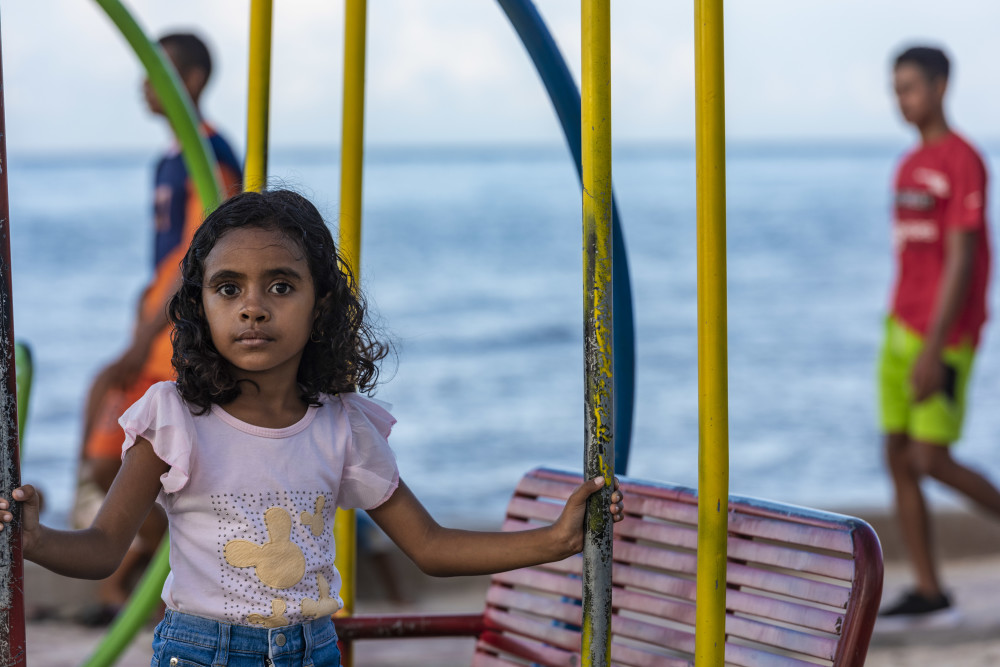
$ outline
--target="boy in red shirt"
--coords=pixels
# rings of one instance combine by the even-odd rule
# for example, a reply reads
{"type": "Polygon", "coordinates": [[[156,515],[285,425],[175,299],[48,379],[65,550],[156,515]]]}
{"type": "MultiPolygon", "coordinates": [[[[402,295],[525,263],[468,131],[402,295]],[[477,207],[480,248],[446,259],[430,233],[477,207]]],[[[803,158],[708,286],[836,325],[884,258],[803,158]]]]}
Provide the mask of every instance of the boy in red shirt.
{"type": "Polygon", "coordinates": [[[1000,516],[1000,492],[988,479],[952,458],[950,445],[960,438],[973,359],[986,316],[986,298],[991,250],[985,216],[987,177],[983,160],[971,145],[950,129],[945,117],[943,102],[949,75],[949,62],[945,54],[937,48],[915,47],[900,53],[894,64],[894,86],[902,116],[920,132],[920,144],[903,158],[896,173],[893,233],[898,270],[879,368],[881,414],[888,465],[895,488],[896,509],[902,536],[916,576],[916,587],[881,612],[883,616],[924,616],[949,610],[952,604],[942,590],[931,551],[929,515],[919,482],[928,475],[962,493],[987,510],[1000,516]]]}

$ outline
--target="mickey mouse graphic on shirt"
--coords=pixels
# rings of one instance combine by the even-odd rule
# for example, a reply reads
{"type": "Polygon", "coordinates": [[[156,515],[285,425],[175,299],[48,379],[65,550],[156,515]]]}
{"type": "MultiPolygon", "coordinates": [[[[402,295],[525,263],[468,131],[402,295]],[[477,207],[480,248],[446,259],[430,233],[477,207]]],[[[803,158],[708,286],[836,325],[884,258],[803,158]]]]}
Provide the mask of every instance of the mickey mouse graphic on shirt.
{"type": "Polygon", "coordinates": [[[256,575],[261,582],[270,587],[278,589],[288,589],[301,581],[305,572],[306,564],[305,557],[300,547],[291,541],[292,518],[286,509],[278,507],[272,507],[264,512],[264,520],[269,540],[261,545],[247,540],[232,540],[225,545],[224,556],[229,564],[239,568],[254,567],[256,575]]]}
{"type": "MultiPolygon", "coordinates": [[[[253,568],[254,576],[264,585],[277,590],[286,590],[302,582],[306,571],[306,558],[302,548],[293,541],[293,515],[283,507],[272,506],[265,511],[263,517],[268,540],[260,543],[244,539],[233,539],[226,543],[222,553],[227,564],[238,568],[253,568]]],[[[339,599],[331,595],[331,585],[322,572],[316,572],[316,594],[315,598],[303,597],[300,603],[302,616],[312,618],[331,615],[340,609],[339,599]]],[[[289,620],[285,614],[289,609],[289,601],[275,596],[271,601],[271,615],[252,613],[246,616],[246,622],[271,628],[289,624],[289,620]]],[[[322,512],[326,503],[325,495],[318,494],[314,502],[314,512],[301,511],[299,520],[308,533],[314,536],[320,536],[327,526],[322,512]]]]}

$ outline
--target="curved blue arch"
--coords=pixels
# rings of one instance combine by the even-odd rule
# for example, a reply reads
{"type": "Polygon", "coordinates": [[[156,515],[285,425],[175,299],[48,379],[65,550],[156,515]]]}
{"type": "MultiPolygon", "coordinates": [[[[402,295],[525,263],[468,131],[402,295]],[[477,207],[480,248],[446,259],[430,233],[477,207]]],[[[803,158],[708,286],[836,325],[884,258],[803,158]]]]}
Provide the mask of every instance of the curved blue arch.
{"type": "MultiPolygon", "coordinates": [[[[581,107],[580,94],[563,57],[551,34],[531,0],[497,0],[526,48],[546,89],[560,122],[582,185],[581,120],[581,107]]],[[[613,283],[612,298],[614,318],[613,336],[615,408],[614,435],[616,472],[626,474],[629,458],[634,407],[635,377],[635,348],[634,315],[627,256],[615,197],[612,194],[613,242],[613,283]]]]}

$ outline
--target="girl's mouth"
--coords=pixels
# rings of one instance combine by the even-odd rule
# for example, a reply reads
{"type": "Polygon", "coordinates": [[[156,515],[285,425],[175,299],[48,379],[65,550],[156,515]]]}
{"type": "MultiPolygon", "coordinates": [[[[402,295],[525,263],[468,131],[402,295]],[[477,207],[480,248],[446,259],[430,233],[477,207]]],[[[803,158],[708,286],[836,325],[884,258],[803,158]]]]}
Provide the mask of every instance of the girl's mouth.
{"type": "Polygon", "coordinates": [[[257,330],[249,330],[238,335],[236,339],[238,342],[250,345],[270,342],[274,339],[257,330]]]}

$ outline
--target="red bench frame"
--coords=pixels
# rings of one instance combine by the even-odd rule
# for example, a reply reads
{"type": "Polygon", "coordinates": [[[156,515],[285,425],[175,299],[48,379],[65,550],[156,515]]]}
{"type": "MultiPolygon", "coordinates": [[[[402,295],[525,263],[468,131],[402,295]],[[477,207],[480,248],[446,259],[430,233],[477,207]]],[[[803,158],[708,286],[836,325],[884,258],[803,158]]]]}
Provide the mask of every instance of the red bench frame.
{"type": "MultiPolygon", "coordinates": [[[[726,662],[733,665],[799,667],[810,665],[863,666],[882,590],[882,555],[877,536],[867,523],[852,517],[789,505],[734,496],[730,498],[727,577],[726,662]]],[[[626,519],[615,526],[613,582],[612,661],[617,665],[693,665],[694,645],[697,497],[694,489],[622,477],[626,500],[626,519]]],[[[336,619],[338,634],[346,646],[356,639],[461,636],[477,638],[473,665],[491,666],[536,664],[554,667],[579,666],[579,634],[582,556],[492,576],[483,613],[452,615],[359,616],[336,619]]],[[[553,521],[572,490],[582,481],[578,474],[536,468],[521,480],[510,502],[503,530],[521,530],[553,521]]]]}

